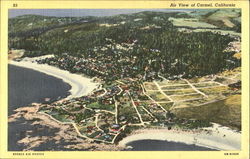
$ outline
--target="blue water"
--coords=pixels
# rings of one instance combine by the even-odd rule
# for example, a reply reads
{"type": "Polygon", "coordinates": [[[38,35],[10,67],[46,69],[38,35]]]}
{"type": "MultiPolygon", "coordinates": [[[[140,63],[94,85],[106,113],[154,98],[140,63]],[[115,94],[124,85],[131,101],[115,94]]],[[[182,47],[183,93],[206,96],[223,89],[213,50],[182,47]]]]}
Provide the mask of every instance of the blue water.
{"type": "Polygon", "coordinates": [[[127,150],[130,151],[216,151],[216,150],[203,147],[194,145],[195,144],[190,145],[182,143],[171,142],[158,140],[137,140],[139,141],[134,141],[127,144],[127,146],[132,146],[132,149],[127,150]]]}
{"type": "MultiPolygon", "coordinates": [[[[38,103],[42,103],[46,102],[44,98],[50,98],[51,102],[65,97],[69,95],[69,91],[71,86],[65,83],[60,79],[29,69],[18,67],[13,65],[9,65],[8,68],[8,115],[13,114],[15,109],[26,106],[34,102],[38,103]]],[[[55,129],[45,128],[39,125],[31,125],[33,121],[27,121],[22,118],[17,121],[9,123],[8,126],[8,151],[21,151],[26,147],[23,145],[18,143],[18,141],[25,137],[27,131],[32,131],[36,134],[43,133],[43,135],[53,135],[56,131],[55,129]],[[44,129],[41,131],[42,127],[44,129]]],[[[48,150],[47,148],[43,150],[48,150]]]]}
{"type": "Polygon", "coordinates": [[[9,65],[8,68],[8,103],[9,107],[8,112],[9,115],[13,113],[13,110],[17,108],[22,106],[26,106],[34,102],[38,103],[42,103],[45,102],[45,98],[50,98],[50,101],[58,100],[59,98],[63,98],[69,95],[69,91],[71,87],[71,86],[65,83],[60,79],[53,77],[37,71],[25,68],[19,67],[13,65],[9,65]]]}
{"type": "MultiPolygon", "coordinates": [[[[21,107],[26,106],[31,103],[36,102],[41,103],[45,102],[44,98],[51,98],[51,101],[66,97],[69,93],[70,86],[62,81],[62,80],[33,70],[9,65],[8,84],[8,113],[9,115],[13,114],[15,109],[21,107]]],[[[23,117],[18,120],[8,124],[8,151],[21,151],[25,149],[25,145],[19,144],[18,145],[18,141],[26,137],[28,131],[32,131],[34,136],[55,136],[59,130],[50,128],[42,125],[31,125],[33,121],[26,121],[23,117]]],[[[127,151],[213,151],[210,149],[193,145],[189,145],[181,143],[170,142],[157,140],[141,140],[128,143],[128,146],[132,146],[133,148],[127,151]]],[[[65,149],[64,145],[71,144],[61,140],[57,145],[55,141],[51,141],[33,149],[35,151],[52,151],[50,150],[59,151],[72,151],[72,149],[65,149]]]]}

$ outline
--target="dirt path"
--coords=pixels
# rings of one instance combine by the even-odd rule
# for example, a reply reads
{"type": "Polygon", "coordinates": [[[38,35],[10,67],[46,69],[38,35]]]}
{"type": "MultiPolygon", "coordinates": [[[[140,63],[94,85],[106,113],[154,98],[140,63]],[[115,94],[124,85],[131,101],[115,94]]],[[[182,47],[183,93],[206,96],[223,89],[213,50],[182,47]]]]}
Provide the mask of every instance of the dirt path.
{"type": "Polygon", "coordinates": [[[145,95],[155,103],[164,111],[167,112],[167,110],[162,107],[159,103],[159,102],[156,101],[152,98],[145,92],[145,87],[144,89],[143,85],[141,85],[144,95],[145,95]]]}
{"type": "Polygon", "coordinates": [[[113,97],[115,104],[114,102],[115,106],[115,123],[118,124],[118,104],[114,97],[113,97]]]}
{"type": "Polygon", "coordinates": [[[202,95],[207,98],[209,97],[204,93],[200,91],[194,86],[193,87],[193,83],[192,85],[188,80],[184,79],[183,80],[187,82],[190,86],[191,87],[198,93],[202,95]]]}
{"type": "Polygon", "coordinates": [[[142,119],[141,115],[138,110],[131,95],[129,91],[128,90],[128,94],[131,100],[132,104],[136,111],[140,120],[141,124],[144,125],[144,121],[142,119]]]}
{"type": "Polygon", "coordinates": [[[159,85],[155,80],[154,83],[157,87],[160,92],[172,102],[173,100],[167,95],[163,92],[159,85]]]}

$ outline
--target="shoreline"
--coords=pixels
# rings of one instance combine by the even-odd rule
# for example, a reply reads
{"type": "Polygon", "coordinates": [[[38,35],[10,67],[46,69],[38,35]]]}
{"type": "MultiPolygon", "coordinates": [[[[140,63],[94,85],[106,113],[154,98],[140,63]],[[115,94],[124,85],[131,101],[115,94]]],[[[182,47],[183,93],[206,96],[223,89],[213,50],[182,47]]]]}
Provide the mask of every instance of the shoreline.
{"type": "Polygon", "coordinates": [[[132,134],[124,138],[120,141],[118,145],[126,148],[128,144],[135,141],[146,140],[156,140],[172,142],[188,144],[189,145],[194,145],[222,151],[225,150],[240,150],[241,148],[241,133],[239,133],[227,127],[221,126],[219,124],[213,123],[212,127],[205,128],[197,130],[184,131],[179,129],[168,130],[166,129],[143,129],[132,132],[132,134]]]}
{"type": "Polygon", "coordinates": [[[92,91],[98,87],[99,83],[97,83],[93,82],[91,78],[88,78],[83,76],[79,74],[75,74],[71,73],[68,71],[59,69],[59,68],[45,64],[39,64],[34,60],[45,58],[52,55],[46,55],[48,56],[44,56],[33,58],[25,58],[19,62],[11,60],[8,64],[10,64],[16,66],[30,69],[47,74],[47,75],[55,77],[60,79],[67,83],[71,86],[71,87],[70,91],[69,89],[70,95],[63,99],[69,99],[82,96],[87,95],[92,92],[92,91]]]}
{"type": "MultiPolygon", "coordinates": [[[[174,130],[160,129],[142,129],[132,132],[132,134],[124,138],[119,142],[117,146],[126,148],[128,143],[135,141],[144,140],[157,140],[188,144],[189,145],[195,145],[208,148],[219,150],[241,150],[241,134],[229,128],[220,126],[219,124],[213,124],[213,127],[203,128],[204,129],[186,131],[182,130],[172,129],[174,130]]],[[[78,74],[74,74],[69,72],[65,70],[62,70],[56,67],[45,64],[39,64],[35,62],[35,60],[48,57],[52,55],[43,56],[34,58],[24,58],[21,62],[14,61],[10,61],[9,64],[34,70],[61,79],[66,83],[68,83],[71,87],[70,91],[70,95],[63,99],[68,99],[82,96],[86,95],[90,93],[97,88],[99,83],[94,83],[91,79],[78,74]]]]}

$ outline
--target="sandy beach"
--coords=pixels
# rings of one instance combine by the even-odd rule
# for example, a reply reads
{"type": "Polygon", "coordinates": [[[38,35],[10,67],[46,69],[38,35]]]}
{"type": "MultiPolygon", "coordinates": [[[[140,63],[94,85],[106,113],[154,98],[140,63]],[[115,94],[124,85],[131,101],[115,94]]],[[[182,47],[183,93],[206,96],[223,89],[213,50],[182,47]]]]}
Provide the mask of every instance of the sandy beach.
{"type": "Polygon", "coordinates": [[[226,127],[224,127],[214,123],[212,127],[204,128],[201,130],[196,130],[188,131],[178,130],[156,129],[144,129],[138,130],[133,133],[129,136],[125,137],[124,139],[119,142],[119,146],[126,147],[127,144],[133,141],[144,140],[161,140],[165,141],[178,142],[188,144],[193,144],[198,146],[205,147],[218,150],[240,150],[241,148],[241,133],[235,131],[226,127]]]}
{"type": "MultiPolygon", "coordinates": [[[[133,141],[144,140],[159,140],[175,142],[179,143],[192,144],[203,147],[219,150],[241,150],[241,133],[235,131],[227,127],[224,127],[214,123],[212,127],[205,128],[198,130],[191,130],[187,131],[174,129],[170,130],[164,129],[141,129],[134,132],[120,141],[118,147],[126,147],[128,143],[133,141]]],[[[54,55],[47,55],[43,56],[34,58],[25,58],[19,62],[15,61],[11,61],[8,63],[16,66],[23,67],[35,70],[55,77],[61,79],[65,82],[69,84],[71,87],[70,91],[71,95],[66,98],[70,98],[79,97],[91,93],[94,89],[98,87],[99,83],[94,83],[91,79],[78,74],[73,74],[67,71],[45,64],[37,64],[35,60],[50,57],[54,55]]]]}
{"type": "Polygon", "coordinates": [[[47,65],[48,64],[39,64],[35,61],[37,60],[49,57],[51,57],[54,55],[44,55],[46,56],[42,56],[33,58],[25,58],[19,62],[15,61],[9,61],[9,65],[10,64],[21,67],[32,69],[55,77],[61,79],[65,82],[69,84],[71,87],[70,91],[71,95],[67,97],[67,99],[76,97],[80,97],[88,94],[92,92],[99,84],[100,83],[96,83],[92,82],[92,79],[88,78],[78,74],[73,74],[68,71],[59,69],[59,68],[47,65]]]}

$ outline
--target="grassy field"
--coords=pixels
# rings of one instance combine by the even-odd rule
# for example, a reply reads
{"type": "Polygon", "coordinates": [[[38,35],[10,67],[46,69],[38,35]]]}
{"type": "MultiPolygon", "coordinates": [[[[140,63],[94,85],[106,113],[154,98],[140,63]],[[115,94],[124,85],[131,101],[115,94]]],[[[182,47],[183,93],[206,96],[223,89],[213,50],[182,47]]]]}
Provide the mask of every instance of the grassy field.
{"type": "Polygon", "coordinates": [[[204,105],[195,107],[190,107],[175,109],[172,110],[177,117],[182,118],[195,119],[206,120],[211,122],[215,122],[220,124],[226,126],[239,130],[241,130],[241,95],[233,95],[223,100],[204,105]]]}
{"type": "Polygon", "coordinates": [[[241,30],[240,32],[241,24],[241,11],[238,9],[217,9],[215,10],[205,10],[195,11],[190,13],[190,18],[172,18],[170,19],[175,26],[179,27],[183,27],[184,28],[179,28],[180,31],[186,31],[185,27],[191,28],[190,32],[211,32],[223,34],[229,34],[233,36],[241,36],[241,30]]]}
{"type": "Polygon", "coordinates": [[[167,95],[179,95],[191,93],[196,93],[196,91],[192,89],[180,89],[178,90],[171,90],[165,91],[164,89],[164,93],[167,95]]]}
{"type": "Polygon", "coordinates": [[[162,81],[157,81],[158,85],[161,86],[169,86],[170,84],[170,86],[174,84],[176,85],[179,84],[186,84],[188,83],[183,80],[170,80],[166,81],[168,80],[164,80],[162,81]]]}
{"type": "Polygon", "coordinates": [[[204,93],[212,95],[210,94],[220,94],[230,92],[229,88],[226,86],[217,86],[219,87],[204,88],[200,88],[199,90],[204,93]]]}
{"type": "Polygon", "coordinates": [[[181,27],[179,26],[184,27],[199,28],[217,28],[216,26],[208,23],[199,21],[199,19],[191,18],[169,18],[170,22],[171,20],[174,26],[176,26],[181,27]]]}
{"type": "Polygon", "coordinates": [[[240,10],[219,10],[210,15],[206,17],[206,20],[210,22],[210,23],[223,25],[231,28],[235,26],[235,24],[231,21],[234,20],[240,21],[240,18],[238,18],[240,14],[240,10]]]}
{"type": "Polygon", "coordinates": [[[113,104],[105,105],[97,102],[93,102],[95,103],[92,103],[86,106],[89,108],[95,109],[99,109],[104,110],[114,111],[115,107],[115,105],[113,104]]]}
{"type": "Polygon", "coordinates": [[[148,92],[149,96],[155,100],[156,101],[169,101],[169,100],[166,96],[159,92],[148,92]]]}
{"type": "Polygon", "coordinates": [[[198,98],[202,98],[203,96],[202,95],[197,93],[198,94],[184,95],[175,95],[171,96],[172,99],[176,101],[187,100],[198,98]]]}
{"type": "Polygon", "coordinates": [[[177,85],[173,86],[169,85],[170,86],[166,86],[162,87],[162,90],[169,90],[182,89],[190,89],[192,88],[188,85],[177,85]]]}

